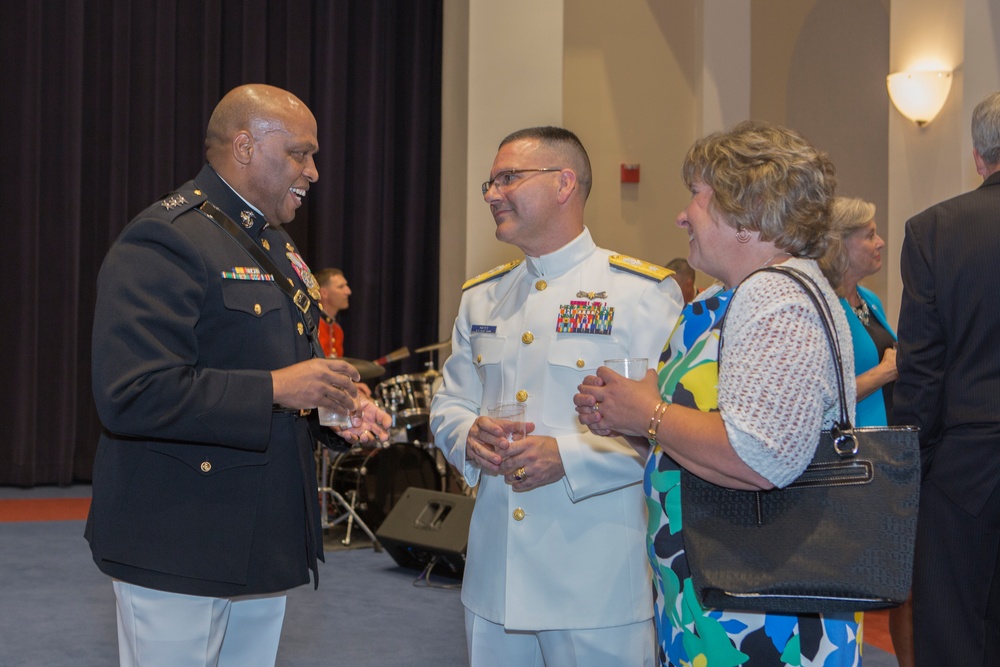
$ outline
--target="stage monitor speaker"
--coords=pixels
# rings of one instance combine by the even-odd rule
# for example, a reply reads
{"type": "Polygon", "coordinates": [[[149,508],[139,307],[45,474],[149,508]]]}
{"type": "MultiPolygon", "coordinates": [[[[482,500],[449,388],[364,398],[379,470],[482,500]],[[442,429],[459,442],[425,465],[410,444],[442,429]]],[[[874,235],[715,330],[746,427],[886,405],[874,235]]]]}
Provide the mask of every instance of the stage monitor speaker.
{"type": "Polygon", "coordinates": [[[434,559],[433,573],[461,580],[464,572],[465,558],[474,499],[464,495],[436,491],[409,486],[378,529],[376,534],[379,541],[400,567],[422,570],[434,559]]]}

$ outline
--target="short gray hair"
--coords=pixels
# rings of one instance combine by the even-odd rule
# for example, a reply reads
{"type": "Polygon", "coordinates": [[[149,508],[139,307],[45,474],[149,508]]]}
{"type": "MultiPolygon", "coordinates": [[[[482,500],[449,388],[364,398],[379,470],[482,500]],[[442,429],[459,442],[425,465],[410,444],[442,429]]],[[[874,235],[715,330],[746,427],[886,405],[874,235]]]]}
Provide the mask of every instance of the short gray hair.
{"type": "Polygon", "coordinates": [[[986,96],[974,109],[971,123],[973,147],[987,165],[994,166],[1000,164],[1000,90],[986,96]]]}

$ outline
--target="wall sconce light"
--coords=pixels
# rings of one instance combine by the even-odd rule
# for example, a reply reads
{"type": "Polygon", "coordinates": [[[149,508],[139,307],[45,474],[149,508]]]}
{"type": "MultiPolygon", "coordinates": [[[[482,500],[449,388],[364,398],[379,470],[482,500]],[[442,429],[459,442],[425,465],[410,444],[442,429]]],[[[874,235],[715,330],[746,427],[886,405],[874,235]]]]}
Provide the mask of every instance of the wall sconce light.
{"type": "Polygon", "coordinates": [[[900,113],[915,123],[918,127],[922,127],[934,119],[946,102],[952,83],[952,73],[948,71],[913,71],[893,73],[887,76],[887,88],[891,101],[900,113]]]}

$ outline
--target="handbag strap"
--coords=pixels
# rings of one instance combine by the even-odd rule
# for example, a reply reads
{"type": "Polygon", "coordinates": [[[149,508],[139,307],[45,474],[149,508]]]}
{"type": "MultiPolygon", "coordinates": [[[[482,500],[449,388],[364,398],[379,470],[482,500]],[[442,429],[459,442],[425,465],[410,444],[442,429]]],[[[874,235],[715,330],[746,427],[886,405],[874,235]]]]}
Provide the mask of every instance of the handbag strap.
{"type": "Polygon", "coordinates": [[[831,428],[831,434],[837,454],[843,457],[856,455],[858,449],[847,407],[846,389],[840,344],[835,332],[832,312],[818,285],[812,277],[799,269],[779,265],[759,269],[750,274],[767,272],[783,274],[797,282],[809,298],[818,312],[824,329],[835,366],[839,398],[840,418],[831,428]]]}
{"type": "Polygon", "coordinates": [[[325,357],[317,337],[317,327],[310,312],[312,303],[309,297],[303,290],[294,288],[290,280],[284,279],[285,275],[274,262],[234,221],[220,209],[207,200],[197,209],[229,234],[257,263],[260,268],[275,277],[274,284],[289,297],[296,308],[309,336],[313,353],[320,358],[325,357]]]}

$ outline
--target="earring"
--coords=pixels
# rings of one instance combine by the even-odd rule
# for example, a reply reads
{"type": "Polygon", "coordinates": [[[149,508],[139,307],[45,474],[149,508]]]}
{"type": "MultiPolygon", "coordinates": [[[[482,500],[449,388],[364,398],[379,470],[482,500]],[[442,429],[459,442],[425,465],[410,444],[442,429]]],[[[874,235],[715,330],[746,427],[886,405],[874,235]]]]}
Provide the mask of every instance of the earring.
{"type": "Polygon", "coordinates": [[[744,226],[740,225],[737,227],[736,237],[739,243],[744,244],[748,243],[751,238],[751,234],[744,226]]]}

